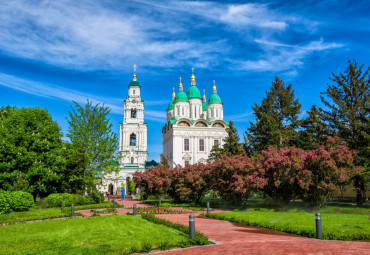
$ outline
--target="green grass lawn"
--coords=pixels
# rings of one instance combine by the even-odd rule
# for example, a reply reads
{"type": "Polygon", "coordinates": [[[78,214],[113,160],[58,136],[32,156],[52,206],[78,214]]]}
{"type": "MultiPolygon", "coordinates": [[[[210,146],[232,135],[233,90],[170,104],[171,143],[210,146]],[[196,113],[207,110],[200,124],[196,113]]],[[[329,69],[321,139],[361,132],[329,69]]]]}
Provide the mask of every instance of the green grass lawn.
{"type": "Polygon", "coordinates": [[[177,230],[149,222],[138,217],[128,216],[115,216],[93,217],[22,224],[16,225],[0,226],[0,254],[126,254],[134,252],[147,252],[152,249],[167,249],[171,247],[180,247],[188,245],[189,239],[186,234],[177,230]]]}
{"type": "MultiPolygon", "coordinates": [[[[7,223],[21,222],[25,221],[38,220],[53,218],[71,217],[71,207],[66,207],[62,213],[61,208],[50,208],[44,209],[36,208],[32,208],[28,211],[20,212],[13,212],[6,214],[0,215],[0,224],[7,223]]],[[[113,202],[103,202],[105,203],[77,206],[75,206],[75,211],[80,210],[92,209],[113,207],[113,202]]],[[[116,207],[123,207],[121,206],[116,204],[116,207]]],[[[76,217],[79,214],[75,214],[76,217]]]]}
{"type": "MultiPolygon", "coordinates": [[[[263,210],[248,210],[245,212],[240,212],[220,213],[207,215],[207,217],[216,219],[225,220],[245,225],[262,227],[265,228],[299,235],[312,238],[316,236],[315,223],[315,215],[314,213],[294,211],[282,212],[277,212],[272,209],[267,209],[263,210]]],[[[322,220],[323,238],[331,240],[370,240],[370,222],[368,216],[363,214],[353,214],[325,213],[320,210],[322,220]]]]}

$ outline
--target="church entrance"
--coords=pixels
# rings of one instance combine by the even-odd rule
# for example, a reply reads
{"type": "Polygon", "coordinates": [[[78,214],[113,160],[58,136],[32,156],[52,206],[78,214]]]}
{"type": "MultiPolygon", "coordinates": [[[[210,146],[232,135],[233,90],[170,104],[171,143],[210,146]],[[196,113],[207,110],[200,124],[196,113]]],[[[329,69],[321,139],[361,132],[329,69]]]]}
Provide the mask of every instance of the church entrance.
{"type": "Polygon", "coordinates": [[[109,194],[112,195],[113,195],[113,184],[109,184],[108,189],[109,194]]]}

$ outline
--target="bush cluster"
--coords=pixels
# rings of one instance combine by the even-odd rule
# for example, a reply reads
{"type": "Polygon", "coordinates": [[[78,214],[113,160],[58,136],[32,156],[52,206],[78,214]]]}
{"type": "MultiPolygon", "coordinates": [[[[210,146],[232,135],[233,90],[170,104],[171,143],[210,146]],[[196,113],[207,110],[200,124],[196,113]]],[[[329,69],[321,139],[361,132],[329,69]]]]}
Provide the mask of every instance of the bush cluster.
{"type": "Polygon", "coordinates": [[[31,194],[26,192],[20,191],[11,192],[0,190],[0,214],[3,214],[8,213],[12,211],[26,211],[30,209],[30,208],[34,206],[34,203],[33,198],[31,194]]]}
{"type": "Polygon", "coordinates": [[[361,170],[354,165],[355,151],[351,150],[344,143],[329,137],[325,144],[314,150],[305,151],[294,147],[277,148],[271,147],[250,158],[245,155],[225,156],[208,164],[198,164],[170,169],[160,165],[142,173],[136,172],[133,179],[142,192],[143,198],[152,195],[168,195],[177,202],[192,202],[199,203],[200,199],[208,192],[213,191],[226,201],[232,204],[241,204],[243,200],[249,198],[254,192],[262,192],[272,199],[277,205],[286,205],[292,198],[300,198],[310,207],[322,207],[327,203],[336,186],[347,181],[361,170]]]}
{"type": "Polygon", "coordinates": [[[97,192],[91,192],[87,197],[83,197],[82,195],[66,193],[58,193],[52,194],[45,198],[45,201],[48,208],[53,207],[60,207],[63,201],[64,201],[64,205],[67,207],[71,206],[72,204],[76,205],[80,205],[97,204],[104,202],[104,197],[101,195],[96,191],[97,192]]]}

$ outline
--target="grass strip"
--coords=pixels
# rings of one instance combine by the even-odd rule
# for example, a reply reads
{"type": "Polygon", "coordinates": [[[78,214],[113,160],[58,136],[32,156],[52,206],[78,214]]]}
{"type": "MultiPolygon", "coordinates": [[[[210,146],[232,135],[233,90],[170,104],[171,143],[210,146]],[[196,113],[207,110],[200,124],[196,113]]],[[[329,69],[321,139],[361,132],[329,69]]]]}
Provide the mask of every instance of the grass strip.
{"type": "MultiPolygon", "coordinates": [[[[183,225],[175,223],[162,219],[160,219],[150,214],[145,214],[147,215],[142,215],[141,217],[146,220],[152,222],[156,224],[164,225],[164,226],[178,230],[188,235],[190,234],[189,229],[189,228],[183,225]]],[[[195,238],[193,239],[189,239],[189,245],[184,247],[188,247],[192,245],[205,245],[210,244],[207,237],[203,234],[199,232],[195,232],[195,238]]]]}
{"type": "Polygon", "coordinates": [[[190,242],[187,235],[180,231],[160,225],[149,222],[138,217],[117,215],[112,216],[98,217],[91,217],[54,221],[40,222],[27,224],[9,225],[0,227],[0,253],[3,254],[129,254],[139,252],[148,252],[153,249],[165,250],[174,247],[182,247],[190,242]]]}
{"type": "MultiPolygon", "coordinates": [[[[315,221],[315,217],[314,213],[306,213],[298,212],[294,213],[290,212],[256,211],[248,211],[246,212],[218,213],[205,215],[209,218],[224,220],[250,226],[256,226],[269,229],[298,235],[313,238],[316,236],[315,221]]],[[[321,214],[322,223],[323,239],[330,240],[363,240],[370,241],[370,226],[368,217],[364,215],[350,214],[321,214]]]]}
{"type": "MultiPolygon", "coordinates": [[[[16,222],[22,222],[36,220],[40,220],[58,218],[71,217],[71,207],[66,207],[62,212],[60,208],[45,208],[47,209],[32,208],[28,211],[20,212],[12,212],[5,214],[0,215],[0,224],[12,224],[16,222]]],[[[103,202],[105,203],[78,206],[75,206],[75,211],[80,210],[94,209],[107,208],[113,208],[113,202],[103,202]]],[[[117,208],[122,206],[116,204],[117,208]]],[[[78,216],[80,214],[75,213],[75,216],[78,216]]]]}

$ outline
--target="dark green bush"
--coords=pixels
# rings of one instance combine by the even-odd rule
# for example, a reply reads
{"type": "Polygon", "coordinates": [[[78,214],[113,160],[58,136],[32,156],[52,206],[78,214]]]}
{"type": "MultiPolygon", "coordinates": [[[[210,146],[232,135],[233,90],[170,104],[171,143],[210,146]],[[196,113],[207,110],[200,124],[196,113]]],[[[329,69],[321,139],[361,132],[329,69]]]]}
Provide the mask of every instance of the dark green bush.
{"type": "Polygon", "coordinates": [[[72,204],[77,205],[84,205],[89,204],[90,200],[86,198],[81,195],[72,194],[66,193],[55,193],[57,194],[52,194],[45,198],[46,204],[47,202],[47,207],[60,207],[63,201],[65,206],[71,206],[72,204]]]}
{"type": "Polygon", "coordinates": [[[0,190],[0,215],[3,214],[7,213],[11,211],[10,200],[10,193],[6,191],[0,190]]]}
{"type": "Polygon", "coordinates": [[[34,203],[32,195],[30,193],[21,191],[10,192],[10,201],[9,201],[11,208],[11,210],[16,211],[26,211],[33,207],[34,205],[34,203]]]}

